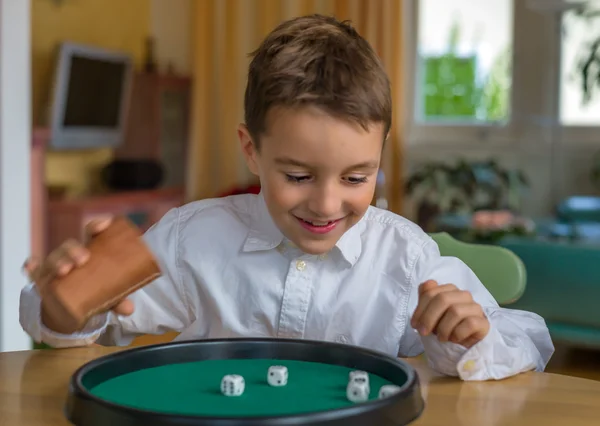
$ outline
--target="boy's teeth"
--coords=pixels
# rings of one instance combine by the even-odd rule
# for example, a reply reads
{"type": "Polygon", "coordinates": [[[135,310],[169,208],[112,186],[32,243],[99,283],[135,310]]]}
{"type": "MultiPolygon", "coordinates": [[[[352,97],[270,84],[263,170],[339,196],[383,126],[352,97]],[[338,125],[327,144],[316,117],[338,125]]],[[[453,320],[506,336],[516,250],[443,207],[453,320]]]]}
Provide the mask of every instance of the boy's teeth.
{"type": "Polygon", "coordinates": [[[319,222],[305,221],[308,223],[314,226],[324,226],[329,224],[331,222],[319,222]]]}

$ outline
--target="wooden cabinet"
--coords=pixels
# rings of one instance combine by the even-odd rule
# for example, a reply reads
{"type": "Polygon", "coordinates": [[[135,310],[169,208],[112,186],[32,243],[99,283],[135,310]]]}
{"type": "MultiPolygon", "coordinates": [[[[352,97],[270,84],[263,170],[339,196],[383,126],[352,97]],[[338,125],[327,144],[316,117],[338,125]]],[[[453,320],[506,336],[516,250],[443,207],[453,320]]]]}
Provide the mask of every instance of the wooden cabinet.
{"type": "Polygon", "coordinates": [[[56,247],[66,240],[72,238],[81,241],[85,239],[85,225],[95,218],[110,215],[125,215],[144,231],[155,223],[172,208],[181,206],[184,202],[184,190],[180,187],[160,190],[127,192],[93,196],[71,199],[50,200],[48,207],[48,244],[51,249],[56,247]]]}
{"type": "Polygon", "coordinates": [[[112,152],[115,159],[144,160],[155,160],[164,168],[164,181],[159,189],[153,190],[112,193],[75,198],[48,199],[45,176],[46,147],[50,133],[48,129],[38,128],[33,130],[31,161],[32,255],[43,258],[54,248],[69,238],[82,239],[86,223],[98,216],[123,214],[127,216],[143,230],[147,229],[172,208],[183,204],[186,181],[189,138],[189,124],[191,89],[191,79],[177,76],[137,73],[134,77],[124,142],[112,152]]]}
{"type": "Polygon", "coordinates": [[[125,138],[123,144],[115,149],[115,159],[133,159],[154,160],[160,163],[164,171],[163,188],[170,187],[176,187],[185,185],[187,166],[191,88],[191,80],[188,78],[164,75],[137,73],[133,79],[131,100],[125,138]]]}

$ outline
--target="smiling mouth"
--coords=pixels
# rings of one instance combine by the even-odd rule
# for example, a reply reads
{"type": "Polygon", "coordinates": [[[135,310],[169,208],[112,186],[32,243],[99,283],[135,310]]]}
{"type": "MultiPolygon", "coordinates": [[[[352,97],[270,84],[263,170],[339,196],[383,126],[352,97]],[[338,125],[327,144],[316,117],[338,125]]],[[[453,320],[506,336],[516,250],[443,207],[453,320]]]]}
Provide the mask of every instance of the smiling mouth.
{"type": "Polygon", "coordinates": [[[303,222],[316,227],[325,227],[332,224],[340,221],[342,219],[337,219],[329,221],[320,221],[306,220],[298,217],[296,218],[302,221],[304,221],[303,222]]]}
{"type": "Polygon", "coordinates": [[[328,234],[338,227],[338,225],[344,218],[337,219],[329,221],[309,220],[294,216],[298,221],[301,226],[306,230],[313,234],[318,235],[324,235],[328,234]]]}

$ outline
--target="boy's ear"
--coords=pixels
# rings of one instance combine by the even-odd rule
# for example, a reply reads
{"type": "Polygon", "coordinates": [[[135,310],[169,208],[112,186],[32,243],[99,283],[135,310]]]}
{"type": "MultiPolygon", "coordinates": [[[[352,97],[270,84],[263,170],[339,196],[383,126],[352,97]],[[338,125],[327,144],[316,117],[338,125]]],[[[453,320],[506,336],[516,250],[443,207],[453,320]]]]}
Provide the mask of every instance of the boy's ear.
{"type": "Polygon", "coordinates": [[[250,172],[259,177],[259,170],[257,160],[257,156],[258,154],[249,132],[245,124],[240,124],[238,127],[238,136],[243,154],[250,172]]]}

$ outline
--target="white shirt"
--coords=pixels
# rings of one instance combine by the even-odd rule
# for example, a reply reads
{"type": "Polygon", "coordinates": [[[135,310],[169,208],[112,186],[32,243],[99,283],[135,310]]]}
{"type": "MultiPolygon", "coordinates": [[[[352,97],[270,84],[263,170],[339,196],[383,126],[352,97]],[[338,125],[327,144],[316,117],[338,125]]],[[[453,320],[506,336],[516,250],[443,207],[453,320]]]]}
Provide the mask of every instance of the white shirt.
{"type": "Polygon", "coordinates": [[[56,347],[81,346],[96,342],[108,345],[127,345],[138,335],[180,331],[177,340],[215,338],[258,337],[297,338],[340,342],[374,349],[392,356],[415,356],[424,350],[432,368],[446,375],[458,376],[465,380],[499,379],[532,369],[543,370],[554,349],[545,321],[537,314],[501,308],[471,270],[457,258],[441,257],[436,243],[415,224],[391,212],[370,207],[363,218],[340,239],[333,250],[325,256],[308,255],[301,252],[283,236],[272,220],[261,195],[238,195],[230,197],[197,201],[170,211],[145,234],[145,240],[158,259],[163,276],[130,296],[135,306],[134,314],[126,318],[110,313],[93,318],[81,333],[68,336],[54,333],[40,323],[40,299],[34,285],[30,284],[22,290],[20,312],[21,325],[35,339],[56,347]],[[410,319],[418,301],[418,286],[429,278],[468,290],[482,307],[491,324],[488,335],[470,349],[450,342],[439,342],[433,334],[423,338],[410,326],[410,319]]]}

